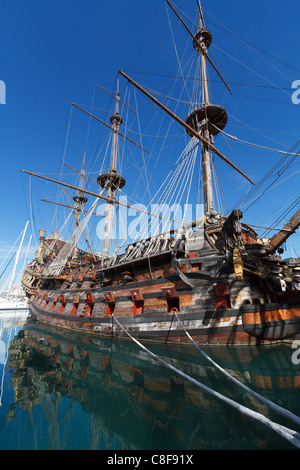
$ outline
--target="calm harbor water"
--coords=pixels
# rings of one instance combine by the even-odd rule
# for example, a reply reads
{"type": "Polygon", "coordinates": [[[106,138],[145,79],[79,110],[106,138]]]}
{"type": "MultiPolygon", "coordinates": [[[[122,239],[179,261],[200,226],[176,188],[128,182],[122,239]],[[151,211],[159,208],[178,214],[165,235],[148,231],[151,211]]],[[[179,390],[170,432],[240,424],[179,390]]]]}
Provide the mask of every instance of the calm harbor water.
{"type": "MultiPolygon", "coordinates": [[[[93,338],[52,328],[14,314],[1,316],[0,371],[1,394],[0,419],[0,450],[91,450],[185,450],[217,450],[296,449],[290,443],[262,424],[244,415],[198,388],[161,365],[132,342],[93,338]]],[[[299,416],[300,412],[299,390],[300,386],[300,366],[293,364],[292,357],[293,351],[290,346],[275,346],[271,348],[252,347],[239,348],[211,347],[205,349],[222,367],[251,388],[299,416]]],[[[185,351],[184,356],[178,347],[150,345],[150,349],[168,362],[207,386],[285,426],[295,429],[295,425],[271,411],[225,378],[192,347],[185,351]]]]}

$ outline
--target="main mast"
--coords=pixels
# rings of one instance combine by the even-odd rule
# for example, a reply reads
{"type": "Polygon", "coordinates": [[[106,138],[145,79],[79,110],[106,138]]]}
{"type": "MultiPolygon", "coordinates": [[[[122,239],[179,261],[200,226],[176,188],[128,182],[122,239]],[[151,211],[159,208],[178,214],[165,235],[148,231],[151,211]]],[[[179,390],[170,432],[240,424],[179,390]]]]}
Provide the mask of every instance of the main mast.
{"type": "Polygon", "coordinates": [[[114,130],[110,169],[104,174],[99,174],[97,181],[100,186],[106,189],[107,197],[111,200],[107,202],[106,207],[105,222],[104,237],[103,254],[104,258],[108,258],[109,256],[110,234],[112,218],[112,210],[113,202],[110,201],[116,199],[115,194],[117,190],[125,186],[126,182],[124,178],[117,173],[117,163],[118,145],[119,129],[123,122],[119,113],[120,97],[119,91],[117,91],[116,98],[116,104],[115,113],[111,117],[110,121],[114,130]]]}
{"type": "MultiPolygon", "coordinates": [[[[213,192],[212,188],[211,161],[211,157],[210,152],[207,145],[203,144],[202,147],[202,161],[203,169],[204,191],[204,195],[205,213],[210,213],[213,209],[213,192]]],[[[203,105],[206,110],[210,103],[207,76],[207,67],[205,54],[201,51],[202,69],[203,93],[203,105]]],[[[210,34],[206,30],[205,30],[204,22],[201,31],[200,42],[202,46],[202,50],[207,52],[207,50],[210,44],[211,38],[210,34]]],[[[206,114],[204,123],[201,131],[202,135],[206,140],[211,141],[211,136],[209,130],[209,122],[206,114]]],[[[200,24],[202,24],[201,15],[200,17],[200,24]]]]}
{"type": "Polygon", "coordinates": [[[220,132],[226,125],[228,116],[225,109],[219,106],[211,104],[210,99],[208,85],[207,64],[208,50],[212,42],[212,34],[206,29],[203,16],[201,4],[199,0],[197,0],[199,16],[199,29],[195,35],[193,44],[194,48],[201,57],[202,83],[202,106],[192,111],[187,118],[186,123],[200,134],[206,141],[202,140],[202,155],[203,177],[205,214],[210,214],[213,210],[213,189],[211,163],[211,151],[205,141],[214,144],[214,136],[220,132]]]}

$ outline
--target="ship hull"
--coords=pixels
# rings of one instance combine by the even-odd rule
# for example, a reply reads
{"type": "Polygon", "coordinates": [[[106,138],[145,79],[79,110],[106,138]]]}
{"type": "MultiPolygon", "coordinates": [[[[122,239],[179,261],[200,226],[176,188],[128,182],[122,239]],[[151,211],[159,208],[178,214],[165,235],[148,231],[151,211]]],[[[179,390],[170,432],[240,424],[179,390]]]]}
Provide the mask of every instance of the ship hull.
{"type": "Polygon", "coordinates": [[[33,317],[40,321],[57,327],[98,336],[129,339],[127,332],[138,340],[159,343],[175,343],[184,345],[192,343],[188,335],[199,344],[226,345],[242,345],[270,343],[294,339],[300,332],[300,291],[274,294],[274,299],[269,299],[278,287],[274,284],[271,291],[267,291],[269,283],[262,282],[262,278],[255,273],[245,273],[244,277],[238,276],[231,260],[213,251],[206,241],[201,251],[189,254],[185,259],[180,255],[176,257],[171,251],[104,267],[97,263],[87,263],[64,269],[64,274],[56,277],[35,275],[28,268],[27,275],[35,279],[36,288],[31,287],[30,311],[33,317]]]}
{"type": "MultiPolygon", "coordinates": [[[[175,343],[185,345],[192,344],[187,332],[197,344],[228,345],[254,345],[277,342],[295,337],[300,331],[300,302],[295,302],[284,306],[271,304],[265,305],[259,309],[251,308],[221,310],[220,311],[195,309],[195,304],[185,308],[175,313],[155,310],[139,315],[127,315],[121,312],[115,314],[118,321],[128,333],[139,340],[158,343],[175,343]]],[[[129,339],[127,335],[119,326],[112,315],[106,315],[102,317],[91,315],[80,316],[73,313],[55,313],[43,308],[43,303],[33,301],[30,306],[30,312],[34,318],[44,323],[69,330],[88,333],[92,335],[113,338],[129,339]]]]}
{"type": "Polygon", "coordinates": [[[244,311],[242,315],[244,331],[255,337],[271,340],[281,338],[283,339],[291,337],[299,332],[300,306],[299,302],[296,301],[289,304],[271,304],[258,307],[252,307],[248,308],[248,311],[244,311]]]}

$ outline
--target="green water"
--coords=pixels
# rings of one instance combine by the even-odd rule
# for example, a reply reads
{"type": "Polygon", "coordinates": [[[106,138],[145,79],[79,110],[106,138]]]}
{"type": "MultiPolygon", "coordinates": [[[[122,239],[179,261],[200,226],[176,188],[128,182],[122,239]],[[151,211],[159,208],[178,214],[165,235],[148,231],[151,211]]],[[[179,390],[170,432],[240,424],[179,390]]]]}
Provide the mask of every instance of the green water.
{"type": "MultiPolygon", "coordinates": [[[[0,450],[91,450],[164,450],[177,451],[216,450],[295,449],[292,444],[264,425],[244,415],[198,388],[161,365],[136,345],[126,341],[98,339],[54,329],[29,319],[25,322],[2,322],[1,331],[0,372],[1,382],[0,433],[0,450]]],[[[205,349],[219,364],[244,383],[264,396],[300,416],[300,366],[293,364],[292,357],[293,351],[290,346],[262,347],[240,348],[210,347],[205,349]]],[[[299,431],[295,425],[273,412],[226,379],[192,347],[184,352],[176,346],[147,346],[165,360],[207,386],[240,403],[263,414],[272,420],[299,431]]]]}

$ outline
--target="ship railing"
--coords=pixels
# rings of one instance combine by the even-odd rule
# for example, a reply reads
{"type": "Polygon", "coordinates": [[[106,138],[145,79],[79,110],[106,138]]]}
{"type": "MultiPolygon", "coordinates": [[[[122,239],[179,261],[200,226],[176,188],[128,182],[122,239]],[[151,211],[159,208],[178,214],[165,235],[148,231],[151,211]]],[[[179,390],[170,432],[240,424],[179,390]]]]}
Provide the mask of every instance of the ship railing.
{"type": "Polygon", "coordinates": [[[41,273],[41,268],[39,267],[28,267],[27,265],[26,271],[25,269],[24,274],[27,273],[30,275],[35,276],[40,275],[41,273]]]}
{"type": "MultiPolygon", "coordinates": [[[[117,264],[121,264],[132,260],[150,256],[159,253],[163,253],[171,250],[173,245],[178,240],[182,240],[185,236],[187,239],[195,233],[195,230],[199,230],[199,226],[202,227],[204,219],[202,218],[190,222],[177,229],[162,233],[155,237],[150,237],[146,239],[131,243],[125,249],[124,253],[120,254],[118,248],[115,253],[115,254],[106,260],[102,258],[103,266],[106,267],[113,266],[117,264]]],[[[101,260],[101,256],[97,257],[101,260]]]]}
{"type": "Polygon", "coordinates": [[[174,238],[164,239],[161,237],[155,238],[138,242],[139,243],[129,245],[126,250],[122,255],[115,254],[114,256],[103,262],[103,266],[107,267],[126,262],[132,261],[136,259],[148,257],[152,255],[165,252],[170,251],[170,245],[174,240],[174,238]]]}

